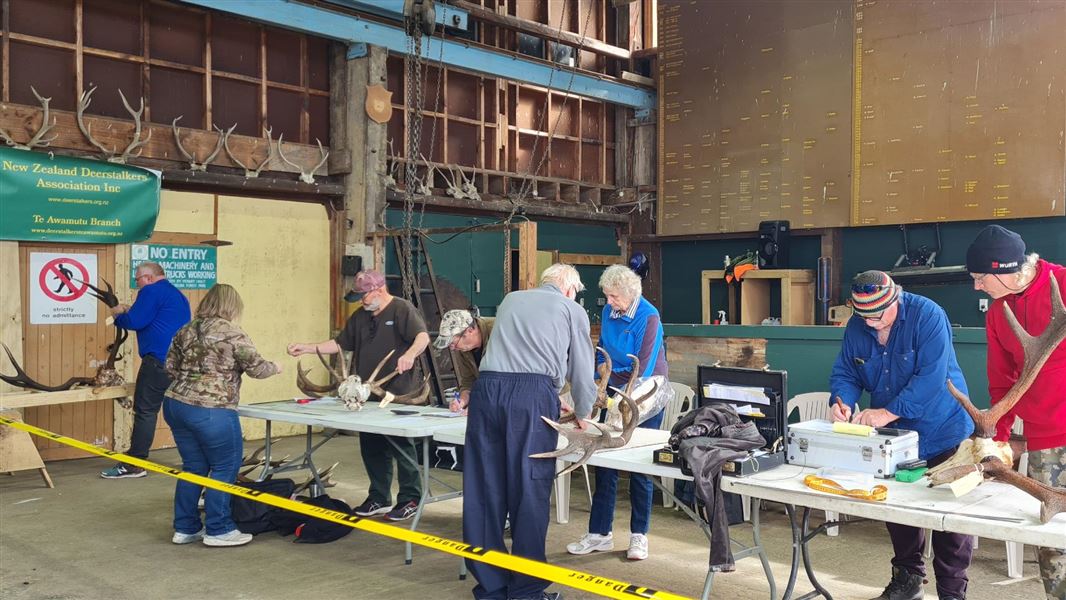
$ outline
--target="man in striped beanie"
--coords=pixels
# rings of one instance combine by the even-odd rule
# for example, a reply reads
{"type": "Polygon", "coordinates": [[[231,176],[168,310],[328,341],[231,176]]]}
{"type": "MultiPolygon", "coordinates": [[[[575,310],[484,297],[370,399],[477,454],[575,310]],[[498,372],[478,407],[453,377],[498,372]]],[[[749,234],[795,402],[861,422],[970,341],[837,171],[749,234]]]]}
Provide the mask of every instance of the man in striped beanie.
{"type": "MultiPolygon", "coordinates": [[[[856,422],[876,427],[888,426],[917,432],[919,436],[919,456],[932,467],[950,458],[960,443],[973,432],[973,422],[950,394],[944,382],[949,379],[966,394],[966,385],[953,348],[950,325],[944,310],[930,299],[905,292],[883,271],[865,271],[854,278],[850,292],[855,315],[847,323],[841,350],[834,365],[830,381],[833,420],[856,422]],[[864,391],[870,394],[870,408],[856,411],[857,403],[864,391]]],[[[877,600],[917,600],[923,597],[925,533],[922,529],[886,522],[893,546],[892,579],[877,600]]],[[[937,531],[932,534],[937,593],[940,600],[964,600],[966,592],[973,540],[971,536],[937,531]]]]}

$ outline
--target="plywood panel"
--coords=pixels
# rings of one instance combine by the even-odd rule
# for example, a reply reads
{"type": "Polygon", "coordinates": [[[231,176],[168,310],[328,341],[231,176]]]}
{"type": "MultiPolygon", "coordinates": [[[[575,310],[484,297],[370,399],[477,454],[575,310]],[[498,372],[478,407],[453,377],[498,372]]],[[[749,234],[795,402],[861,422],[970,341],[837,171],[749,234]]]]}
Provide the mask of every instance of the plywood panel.
{"type": "Polygon", "coordinates": [[[728,1],[695,3],[670,0],[660,3],[660,169],[659,234],[755,231],[762,220],[789,219],[795,227],[826,227],[847,225],[849,212],[850,106],[853,2],[849,0],[821,0],[801,3],[728,1]]]}
{"type": "MultiPolygon", "coordinates": [[[[75,376],[93,376],[98,365],[107,359],[107,346],[113,339],[115,329],[105,323],[109,313],[103,303],[98,304],[97,320],[96,324],[34,325],[29,322],[29,302],[23,302],[22,317],[24,341],[24,370],[38,382],[56,386],[75,376]]],[[[24,414],[26,422],[62,434],[109,448],[113,443],[111,424],[115,402],[111,399],[81,403],[27,408],[24,414]]],[[[20,290],[22,298],[28,298],[28,261],[30,252],[66,252],[80,254],[96,253],[99,277],[115,283],[115,247],[102,245],[56,245],[21,243],[19,249],[20,290]]],[[[35,437],[34,442],[40,450],[42,458],[50,460],[87,456],[81,452],[54,442],[35,437]]]]}
{"type": "Polygon", "coordinates": [[[1063,201],[1066,179],[1063,133],[1066,120],[1066,2],[972,0],[960,3],[908,3],[909,10],[899,10],[890,3],[876,3],[862,8],[863,26],[859,41],[863,47],[860,85],[863,113],[858,134],[860,153],[859,191],[852,217],[855,225],[1030,217],[1066,214],[1063,201]]]}
{"type": "MultiPolygon", "coordinates": [[[[262,355],[283,365],[283,374],[264,380],[245,378],[241,389],[241,403],[252,403],[291,398],[299,394],[295,384],[296,360],[285,355],[286,344],[298,341],[322,341],[330,338],[329,219],[323,206],[311,203],[224,196],[219,196],[219,237],[233,242],[232,246],[218,248],[219,281],[235,286],[242,297],[245,306],[241,326],[250,336],[262,355]]],[[[262,438],[263,420],[245,420],[243,424],[245,438],[262,438]]],[[[274,425],[275,436],[303,432],[302,427],[274,425]]],[[[304,357],[307,367],[317,361],[304,357]]]]}
{"type": "Polygon", "coordinates": [[[670,374],[670,380],[695,387],[697,370],[698,365],[710,365],[720,361],[722,366],[752,368],[763,368],[766,364],[766,339],[732,338],[712,338],[672,336],[665,339],[665,343],[670,374]]]}

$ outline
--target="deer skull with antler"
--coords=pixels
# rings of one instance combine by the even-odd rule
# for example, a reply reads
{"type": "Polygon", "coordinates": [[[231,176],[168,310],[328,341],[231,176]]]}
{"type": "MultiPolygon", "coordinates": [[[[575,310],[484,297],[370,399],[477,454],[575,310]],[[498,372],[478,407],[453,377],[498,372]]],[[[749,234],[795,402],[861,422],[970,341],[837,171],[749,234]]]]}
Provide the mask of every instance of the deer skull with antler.
{"type": "Polygon", "coordinates": [[[297,386],[305,394],[311,397],[322,397],[328,395],[337,395],[348,409],[356,411],[361,410],[372,394],[381,398],[379,406],[383,408],[393,402],[404,404],[422,404],[428,396],[428,373],[417,390],[406,394],[396,395],[385,390],[384,386],[400,373],[396,370],[380,378],[379,374],[385,364],[396,351],[392,350],[382,359],[365,381],[355,373],[354,363],[349,371],[343,352],[339,352],[340,370],[336,369],[328,363],[320,352],[316,352],[320,360],[330,374],[330,384],[324,385],[312,384],[307,377],[308,371],[297,365],[297,386]]]}
{"type": "MultiPolygon", "coordinates": [[[[8,376],[0,374],[0,379],[11,385],[24,388],[47,392],[68,390],[78,386],[104,387],[122,385],[124,381],[123,377],[116,371],[115,364],[120,357],[118,353],[120,348],[128,336],[128,332],[116,325],[114,341],[108,346],[108,356],[105,362],[99,366],[95,375],[91,377],[72,377],[62,384],[57,386],[50,386],[37,382],[24,371],[6,344],[2,345],[16,372],[16,376],[8,376]]],[[[113,290],[112,286],[104,279],[105,290],[74,278],[73,282],[88,286],[90,294],[98,299],[110,308],[118,305],[119,301],[113,290]]]]}
{"type": "Polygon", "coordinates": [[[1056,278],[1051,276],[1051,319],[1045,330],[1038,336],[1029,335],[1019,323],[1009,306],[1003,305],[1009,327],[1021,343],[1024,353],[1024,361],[1020,375],[1009,391],[989,410],[979,411],[965,394],[961,393],[949,380],[947,384],[951,393],[970,415],[975,424],[975,437],[964,442],[952,458],[929,471],[930,486],[953,482],[975,471],[1017,487],[1041,501],[1041,522],[1046,523],[1060,512],[1066,512],[1066,490],[1053,488],[1023,475],[1012,468],[1013,454],[1008,443],[993,441],[997,424],[1018,402],[1033,383],[1046,361],[1066,338],[1066,311],[1056,278]]]}
{"type": "MultiPolygon", "coordinates": [[[[620,436],[612,436],[610,429],[593,422],[588,422],[595,432],[563,428],[561,424],[576,420],[577,416],[572,412],[565,415],[558,422],[542,417],[547,424],[566,438],[567,446],[553,451],[530,455],[530,458],[559,458],[579,451],[583,454],[578,460],[557,475],[563,475],[583,466],[597,450],[621,448],[628,443],[640,420],[640,407],[645,400],[654,396],[658,390],[658,383],[654,384],[650,390],[637,399],[632,398],[632,394],[640,368],[639,357],[629,354],[633,366],[629,380],[624,390],[613,389],[619,400],[623,424],[620,436]]],[[[598,415],[599,411],[608,406],[608,382],[612,369],[611,356],[601,347],[595,349],[605,358],[598,368],[600,379],[597,391],[597,397],[593,405],[593,415],[598,415]]]]}

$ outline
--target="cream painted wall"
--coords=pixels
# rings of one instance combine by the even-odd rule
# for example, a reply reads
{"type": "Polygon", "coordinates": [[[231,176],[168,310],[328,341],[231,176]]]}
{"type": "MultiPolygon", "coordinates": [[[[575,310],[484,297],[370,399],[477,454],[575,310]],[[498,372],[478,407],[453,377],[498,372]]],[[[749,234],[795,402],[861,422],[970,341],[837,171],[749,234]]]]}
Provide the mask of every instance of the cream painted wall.
{"type": "Polygon", "coordinates": [[[183,192],[164,190],[161,196],[161,206],[155,229],[157,231],[184,233],[212,234],[214,227],[214,194],[183,192]]]}
{"type": "MultiPolygon", "coordinates": [[[[282,365],[283,373],[265,380],[244,377],[240,403],[246,404],[291,398],[301,395],[296,387],[296,360],[285,354],[286,344],[297,341],[321,341],[329,338],[329,238],[329,224],[325,208],[320,204],[225,196],[218,196],[218,237],[234,244],[218,248],[218,281],[236,286],[245,304],[241,326],[250,336],[263,356],[282,365]]],[[[243,418],[242,425],[246,439],[261,439],[264,434],[264,421],[243,418]]],[[[287,435],[304,432],[303,426],[284,426],[278,422],[273,429],[274,435],[287,435]]]]}

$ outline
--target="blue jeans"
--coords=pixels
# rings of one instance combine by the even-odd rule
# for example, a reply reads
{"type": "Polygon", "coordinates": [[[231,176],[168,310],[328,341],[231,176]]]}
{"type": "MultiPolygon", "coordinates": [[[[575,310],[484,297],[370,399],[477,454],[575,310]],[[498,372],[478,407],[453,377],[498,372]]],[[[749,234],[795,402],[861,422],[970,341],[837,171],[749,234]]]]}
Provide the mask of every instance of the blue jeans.
{"type": "MultiPolygon", "coordinates": [[[[184,471],[227,483],[234,483],[242,458],[243,449],[242,434],[238,415],[236,410],[195,406],[166,397],[163,406],[164,417],[171,429],[181,457],[184,471]]],[[[201,531],[201,522],[197,505],[203,487],[179,480],[176,485],[174,508],[174,530],[180,533],[191,534],[201,531]]],[[[205,498],[206,535],[222,535],[237,528],[231,517],[230,494],[208,488],[205,498]]]]}
{"type": "MultiPolygon", "coordinates": [[[[612,533],[617,488],[618,470],[595,467],[595,490],[589,522],[588,532],[603,535],[612,533]]],[[[630,472],[630,489],[631,509],[630,532],[637,534],[647,534],[649,527],[654,486],[651,479],[647,476],[630,472]]],[[[637,427],[651,429],[659,429],[663,419],[663,410],[642,423],[637,427]]]]}

